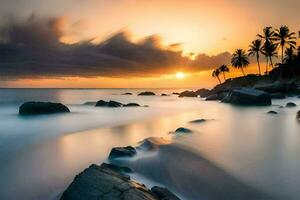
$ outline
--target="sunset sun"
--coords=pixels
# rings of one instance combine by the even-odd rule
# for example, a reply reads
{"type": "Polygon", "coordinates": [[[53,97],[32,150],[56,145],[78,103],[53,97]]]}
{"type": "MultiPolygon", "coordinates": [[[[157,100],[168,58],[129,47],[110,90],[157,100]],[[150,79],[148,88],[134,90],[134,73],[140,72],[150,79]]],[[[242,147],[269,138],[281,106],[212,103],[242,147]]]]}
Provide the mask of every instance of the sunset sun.
{"type": "Polygon", "coordinates": [[[177,72],[175,76],[176,76],[177,79],[184,79],[186,76],[186,74],[182,72],[177,72]]]}

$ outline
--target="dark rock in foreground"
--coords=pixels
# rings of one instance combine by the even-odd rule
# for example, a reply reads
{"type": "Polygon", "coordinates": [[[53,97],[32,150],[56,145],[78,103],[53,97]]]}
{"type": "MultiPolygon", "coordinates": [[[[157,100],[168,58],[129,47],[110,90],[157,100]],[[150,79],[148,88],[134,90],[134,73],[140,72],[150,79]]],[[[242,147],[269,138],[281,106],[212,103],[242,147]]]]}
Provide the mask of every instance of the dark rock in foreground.
{"type": "Polygon", "coordinates": [[[270,111],[266,113],[270,114],[278,114],[278,112],[274,111],[270,111]]]}
{"type": "Polygon", "coordinates": [[[132,95],[132,93],[128,92],[124,93],[122,94],[124,95],[132,95]]]}
{"type": "Polygon", "coordinates": [[[116,147],[112,149],[109,155],[109,159],[117,158],[122,157],[131,157],[135,155],[137,154],[135,153],[137,153],[135,148],[131,146],[126,146],[128,147],[116,147]]]}
{"type": "Polygon", "coordinates": [[[286,105],[286,107],[296,107],[297,105],[296,104],[292,102],[288,102],[286,105]]]}
{"type": "Polygon", "coordinates": [[[226,103],[230,103],[240,105],[248,105],[265,106],[270,105],[272,104],[270,95],[268,93],[258,90],[250,88],[243,88],[239,89],[235,89],[230,92],[229,93],[222,101],[226,103]]]}
{"type": "Polygon", "coordinates": [[[192,133],[192,130],[188,129],[189,128],[179,127],[181,128],[177,128],[175,131],[175,133],[192,133]]]}
{"type": "Polygon", "coordinates": [[[76,176],[74,180],[62,195],[61,200],[176,200],[180,199],[165,188],[154,187],[153,192],[141,184],[131,180],[129,176],[125,176],[111,169],[113,168],[103,165],[99,166],[95,165],[92,165],[76,176]]]}
{"type": "Polygon", "coordinates": [[[42,102],[25,102],[27,103],[23,103],[19,108],[19,115],[35,115],[44,114],[63,113],[70,112],[70,110],[64,105],[60,103],[42,102]]]}
{"type": "Polygon", "coordinates": [[[151,96],[155,95],[155,93],[148,91],[144,92],[142,92],[137,95],[139,96],[151,96]]]}
{"type": "Polygon", "coordinates": [[[280,93],[274,93],[270,94],[271,98],[274,99],[285,99],[286,97],[284,94],[280,93]]]}
{"type": "Polygon", "coordinates": [[[158,187],[159,186],[155,186],[151,188],[151,190],[155,195],[158,199],[165,200],[180,200],[180,199],[166,188],[158,187]]]}
{"type": "Polygon", "coordinates": [[[190,91],[186,90],[186,91],[180,93],[179,96],[180,97],[197,97],[198,96],[194,91],[190,91]]]}

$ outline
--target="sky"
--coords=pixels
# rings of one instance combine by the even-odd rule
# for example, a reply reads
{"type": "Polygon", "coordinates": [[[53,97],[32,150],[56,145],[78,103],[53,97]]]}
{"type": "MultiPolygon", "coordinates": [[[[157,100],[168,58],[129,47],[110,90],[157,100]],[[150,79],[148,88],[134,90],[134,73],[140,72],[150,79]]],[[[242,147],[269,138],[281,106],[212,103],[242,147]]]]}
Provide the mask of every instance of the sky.
{"type": "MultiPolygon", "coordinates": [[[[116,87],[159,87],[163,88],[172,87],[211,87],[216,84],[218,80],[211,78],[211,69],[227,63],[230,67],[230,58],[233,51],[238,48],[247,49],[249,44],[265,26],[279,27],[281,25],[288,25],[290,29],[296,32],[300,31],[299,17],[300,0],[250,0],[217,0],[213,1],[195,0],[61,0],[0,0],[0,87],[116,87]],[[185,73],[183,77],[176,76],[177,72],[185,73]]],[[[250,73],[256,73],[256,65],[254,61],[245,72],[250,73]]],[[[226,76],[231,77],[240,75],[239,71],[231,69],[231,73],[226,76]]]]}

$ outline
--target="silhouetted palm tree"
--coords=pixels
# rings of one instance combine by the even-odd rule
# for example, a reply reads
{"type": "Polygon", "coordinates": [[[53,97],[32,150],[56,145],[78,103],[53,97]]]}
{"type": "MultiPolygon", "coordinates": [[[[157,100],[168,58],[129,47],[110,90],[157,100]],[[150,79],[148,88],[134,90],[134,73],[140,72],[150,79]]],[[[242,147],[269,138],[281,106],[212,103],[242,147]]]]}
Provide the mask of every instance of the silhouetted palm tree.
{"type": "Polygon", "coordinates": [[[289,63],[294,60],[296,56],[294,50],[294,48],[292,47],[290,47],[286,49],[285,52],[285,56],[284,61],[287,63],[289,63]]]}
{"type": "MultiPolygon", "coordinates": [[[[274,68],[272,57],[277,57],[277,47],[278,45],[272,42],[268,42],[264,44],[262,51],[265,56],[269,59],[272,69],[274,68]]],[[[268,73],[268,68],[266,68],[266,72],[268,73]]]]}
{"type": "Polygon", "coordinates": [[[219,69],[215,69],[214,71],[213,69],[212,76],[212,77],[217,78],[220,84],[221,84],[221,81],[219,77],[220,73],[221,73],[219,69]]]}
{"type": "Polygon", "coordinates": [[[279,46],[281,47],[282,60],[282,64],[283,64],[284,58],[284,49],[286,45],[287,45],[292,48],[295,48],[296,43],[295,40],[298,39],[294,36],[295,34],[294,32],[290,32],[289,28],[286,26],[282,26],[278,29],[276,29],[274,36],[275,37],[275,41],[277,41],[279,46]]]}
{"type": "Polygon", "coordinates": [[[225,73],[230,71],[229,70],[229,69],[227,65],[223,65],[219,67],[219,71],[223,74],[224,81],[226,81],[226,78],[225,73]]]}
{"type": "Polygon", "coordinates": [[[262,46],[262,41],[261,39],[257,39],[253,41],[249,47],[250,47],[248,51],[248,55],[251,56],[256,56],[258,67],[259,73],[261,76],[261,71],[259,59],[259,54],[262,53],[263,45],[262,46]]]}
{"type": "MultiPolygon", "coordinates": [[[[264,27],[263,32],[263,34],[258,34],[257,36],[262,39],[264,44],[263,45],[265,48],[266,50],[266,47],[270,46],[273,41],[274,41],[275,37],[275,33],[272,27],[264,27]]],[[[264,54],[266,58],[266,73],[268,73],[269,56],[265,53],[267,52],[265,50],[264,54]]]]}
{"type": "Polygon", "coordinates": [[[245,51],[241,49],[237,49],[233,54],[233,56],[231,60],[231,62],[232,66],[236,68],[241,69],[242,72],[245,77],[245,74],[243,68],[247,67],[249,64],[249,60],[245,51]]]}

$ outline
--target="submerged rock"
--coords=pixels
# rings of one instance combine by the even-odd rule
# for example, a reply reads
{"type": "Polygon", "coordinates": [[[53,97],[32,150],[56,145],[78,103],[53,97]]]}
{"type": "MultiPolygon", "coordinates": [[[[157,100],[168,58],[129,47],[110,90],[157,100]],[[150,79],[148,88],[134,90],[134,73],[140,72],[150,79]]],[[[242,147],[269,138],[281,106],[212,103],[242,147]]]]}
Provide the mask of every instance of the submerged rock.
{"type": "Polygon", "coordinates": [[[154,92],[146,91],[147,92],[142,92],[137,95],[139,96],[152,96],[156,94],[154,92]]]}
{"type": "Polygon", "coordinates": [[[297,105],[296,104],[292,102],[288,102],[286,105],[286,107],[296,107],[297,105]]]}
{"type": "Polygon", "coordinates": [[[70,112],[69,108],[66,106],[60,103],[44,102],[25,102],[27,103],[23,103],[19,108],[19,115],[35,115],[44,114],[63,113],[70,112]]]}
{"type": "Polygon", "coordinates": [[[134,95],[132,93],[128,92],[124,93],[122,94],[124,95],[134,95]]]}
{"type": "Polygon", "coordinates": [[[240,105],[249,105],[264,106],[271,105],[271,98],[269,94],[263,91],[258,90],[250,88],[243,88],[239,89],[235,89],[230,92],[229,93],[222,101],[222,102],[235,104],[240,105]]]}
{"type": "Polygon", "coordinates": [[[270,114],[278,114],[278,112],[274,111],[270,111],[266,113],[270,114]]]}
{"type": "Polygon", "coordinates": [[[206,122],[206,119],[197,119],[195,120],[189,122],[191,123],[201,123],[206,122]]]}
{"type": "Polygon", "coordinates": [[[139,107],[140,105],[136,103],[127,103],[129,104],[125,104],[124,107],[139,107]]]}
{"type": "Polygon", "coordinates": [[[135,155],[137,154],[135,153],[137,153],[135,148],[131,146],[126,146],[128,147],[116,147],[112,149],[109,155],[109,159],[117,158],[122,157],[131,157],[135,155]]]}
{"type": "Polygon", "coordinates": [[[169,140],[167,140],[161,137],[162,138],[154,137],[150,137],[150,138],[145,139],[139,143],[141,144],[136,148],[142,150],[148,150],[146,151],[158,149],[160,146],[169,144],[172,142],[169,140]]]}
{"type": "Polygon", "coordinates": [[[177,128],[175,131],[175,133],[192,133],[192,130],[188,129],[189,128],[179,127],[181,128],[177,128]]]}
{"type": "Polygon", "coordinates": [[[106,165],[96,166],[98,165],[93,164],[75,177],[73,181],[69,186],[64,192],[60,200],[178,200],[175,195],[170,192],[166,190],[155,188],[153,192],[141,184],[131,180],[129,176],[125,176],[117,172],[106,165]]]}
{"type": "Polygon", "coordinates": [[[190,91],[186,90],[186,91],[180,93],[179,96],[180,97],[197,97],[198,96],[194,91],[190,91]]]}

